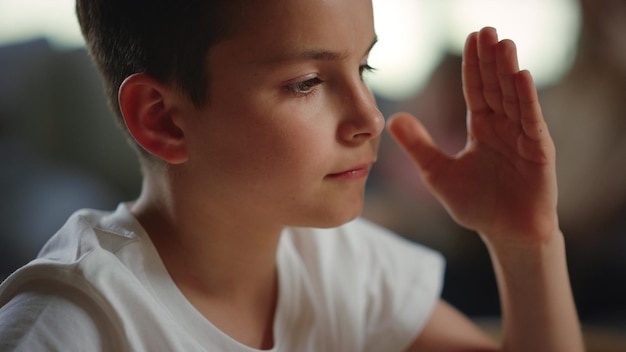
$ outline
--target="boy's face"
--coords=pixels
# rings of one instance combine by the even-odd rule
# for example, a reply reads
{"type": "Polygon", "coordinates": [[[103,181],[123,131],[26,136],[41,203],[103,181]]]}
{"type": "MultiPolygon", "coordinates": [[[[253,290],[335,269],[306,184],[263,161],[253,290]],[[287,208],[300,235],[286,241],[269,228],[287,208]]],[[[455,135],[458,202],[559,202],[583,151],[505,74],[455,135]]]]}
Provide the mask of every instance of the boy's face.
{"type": "Polygon", "coordinates": [[[283,226],[336,226],[357,216],[362,210],[365,183],[369,167],[375,160],[384,120],[377,108],[373,97],[361,79],[361,71],[366,68],[368,53],[375,40],[371,0],[269,0],[246,2],[239,34],[214,46],[209,52],[210,101],[206,108],[195,111],[190,104],[183,112],[190,155],[188,167],[193,168],[195,194],[189,196],[203,203],[204,209],[222,209],[226,216],[256,216],[252,220],[283,226]]]}

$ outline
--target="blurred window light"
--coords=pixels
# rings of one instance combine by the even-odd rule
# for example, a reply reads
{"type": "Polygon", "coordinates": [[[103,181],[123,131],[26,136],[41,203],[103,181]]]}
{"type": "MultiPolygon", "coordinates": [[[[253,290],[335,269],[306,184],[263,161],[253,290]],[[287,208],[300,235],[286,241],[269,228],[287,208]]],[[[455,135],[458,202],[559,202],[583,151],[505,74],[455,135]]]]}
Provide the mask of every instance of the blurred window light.
{"type": "Polygon", "coordinates": [[[369,64],[377,69],[374,74],[367,77],[367,82],[375,93],[388,99],[399,100],[413,96],[424,84],[431,72],[436,66],[445,52],[446,38],[445,26],[441,21],[444,9],[443,2],[438,0],[373,0],[376,32],[379,40],[369,56],[369,64]]]}
{"type": "Polygon", "coordinates": [[[467,34],[486,26],[496,27],[501,39],[508,38],[517,43],[520,68],[530,70],[539,88],[554,83],[571,68],[574,61],[581,22],[579,0],[374,0],[376,27],[380,41],[371,54],[370,63],[379,70],[367,80],[375,93],[388,99],[403,100],[416,94],[424,86],[429,74],[446,52],[461,55],[467,34]]]}
{"type": "Polygon", "coordinates": [[[84,45],[75,13],[75,0],[0,0],[0,45],[31,40],[38,38],[47,38],[51,44],[60,47],[79,47],[84,45]]]}
{"type": "MultiPolygon", "coordinates": [[[[461,54],[465,39],[469,33],[485,26],[496,27],[501,37],[513,39],[517,44],[521,68],[529,68],[539,87],[556,82],[571,66],[574,61],[581,19],[578,0],[373,0],[376,30],[380,41],[371,53],[369,62],[378,71],[366,78],[375,93],[388,99],[401,100],[414,96],[425,84],[433,70],[447,52],[461,54]]],[[[0,0],[0,45],[45,37],[54,45],[60,47],[79,47],[85,45],[75,15],[75,0],[0,0]]]]}
{"type": "Polygon", "coordinates": [[[513,39],[517,45],[520,68],[530,70],[538,86],[548,85],[556,81],[572,67],[576,54],[576,47],[580,30],[581,20],[579,0],[446,0],[448,7],[445,12],[448,17],[444,20],[448,25],[450,51],[461,54],[467,34],[485,26],[491,26],[496,28],[501,39],[513,39]]]}

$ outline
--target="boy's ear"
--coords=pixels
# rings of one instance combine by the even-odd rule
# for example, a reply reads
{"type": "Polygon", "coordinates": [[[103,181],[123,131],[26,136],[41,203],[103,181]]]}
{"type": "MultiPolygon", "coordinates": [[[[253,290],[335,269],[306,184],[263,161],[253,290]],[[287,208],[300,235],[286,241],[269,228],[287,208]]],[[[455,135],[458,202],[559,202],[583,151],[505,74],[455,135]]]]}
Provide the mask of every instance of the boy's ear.
{"type": "Polygon", "coordinates": [[[162,84],[151,77],[141,73],[137,73],[126,78],[119,88],[118,97],[119,105],[127,128],[139,145],[152,154],[171,164],[178,164],[187,161],[188,155],[183,130],[179,124],[179,118],[174,114],[176,110],[173,105],[177,100],[175,93],[168,87],[162,84]]]}

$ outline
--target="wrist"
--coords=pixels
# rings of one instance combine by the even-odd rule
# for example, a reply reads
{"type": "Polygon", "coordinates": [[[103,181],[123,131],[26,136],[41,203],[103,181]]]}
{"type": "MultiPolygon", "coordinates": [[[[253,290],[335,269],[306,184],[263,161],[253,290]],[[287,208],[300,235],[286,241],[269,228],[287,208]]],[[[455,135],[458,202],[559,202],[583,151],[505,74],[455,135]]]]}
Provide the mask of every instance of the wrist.
{"type": "Polygon", "coordinates": [[[580,327],[570,285],[566,259],[564,235],[558,229],[548,234],[534,237],[542,240],[515,239],[482,235],[488,248],[493,264],[499,289],[504,325],[504,335],[503,340],[505,345],[518,347],[524,351],[551,350],[576,351],[581,350],[582,340],[580,327]]]}
{"type": "Polygon", "coordinates": [[[517,236],[500,236],[478,233],[487,247],[492,258],[501,264],[504,262],[512,262],[516,265],[532,262],[543,261],[542,259],[555,258],[554,255],[565,252],[564,239],[564,235],[558,227],[542,234],[525,234],[517,236]]]}

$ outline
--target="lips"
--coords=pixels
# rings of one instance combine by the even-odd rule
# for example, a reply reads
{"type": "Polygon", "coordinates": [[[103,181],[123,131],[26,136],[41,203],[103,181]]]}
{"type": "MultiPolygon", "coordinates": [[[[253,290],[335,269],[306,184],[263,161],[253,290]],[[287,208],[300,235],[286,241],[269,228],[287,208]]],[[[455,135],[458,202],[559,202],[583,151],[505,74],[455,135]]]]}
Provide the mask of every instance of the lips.
{"type": "Polygon", "coordinates": [[[365,178],[368,176],[372,165],[372,163],[365,164],[353,167],[340,172],[334,173],[328,175],[329,178],[337,179],[354,180],[365,178]]]}

